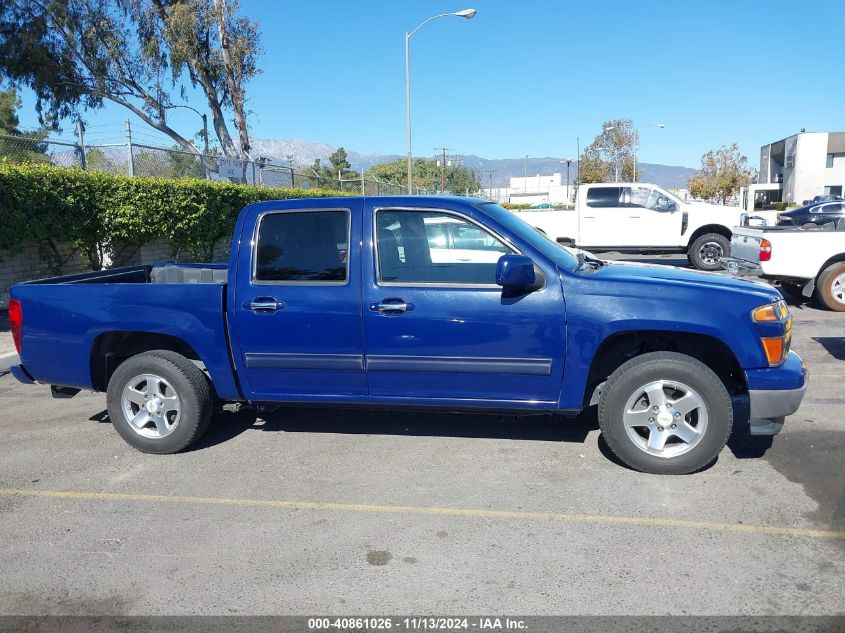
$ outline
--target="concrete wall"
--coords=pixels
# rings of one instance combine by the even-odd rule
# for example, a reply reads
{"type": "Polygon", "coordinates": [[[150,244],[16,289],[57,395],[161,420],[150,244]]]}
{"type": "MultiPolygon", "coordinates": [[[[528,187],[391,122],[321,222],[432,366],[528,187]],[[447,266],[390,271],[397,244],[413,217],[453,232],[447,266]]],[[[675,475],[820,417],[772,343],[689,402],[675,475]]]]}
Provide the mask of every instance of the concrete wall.
{"type": "Polygon", "coordinates": [[[823,193],[827,177],[826,160],[828,141],[828,133],[804,133],[797,136],[797,143],[794,173],[794,185],[792,198],[788,197],[790,190],[784,187],[785,199],[800,202],[823,193]]]}
{"type": "MultiPolygon", "coordinates": [[[[7,309],[11,284],[54,276],[48,264],[42,257],[36,245],[30,244],[15,252],[0,250],[0,310],[7,309]]],[[[158,263],[174,260],[169,240],[161,239],[136,247],[129,245],[117,249],[116,258],[112,263],[112,267],[158,263]]],[[[71,249],[66,246],[60,246],[61,255],[68,258],[60,274],[71,274],[91,271],[87,258],[78,254],[70,255],[71,249]]],[[[213,262],[227,262],[230,244],[227,239],[215,245],[213,262]]],[[[183,255],[177,259],[186,260],[183,255]]]]}

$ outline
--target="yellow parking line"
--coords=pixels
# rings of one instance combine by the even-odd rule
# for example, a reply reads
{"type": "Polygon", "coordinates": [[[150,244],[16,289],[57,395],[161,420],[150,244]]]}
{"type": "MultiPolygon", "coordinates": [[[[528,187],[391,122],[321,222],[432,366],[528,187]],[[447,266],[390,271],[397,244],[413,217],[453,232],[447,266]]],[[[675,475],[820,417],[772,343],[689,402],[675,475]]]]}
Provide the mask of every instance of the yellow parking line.
{"type": "Polygon", "coordinates": [[[413,514],[479,518],[532,520],[537,521],[583,523],[698,529],[717,531],[797,537],[845,539],[845,531],[807,529],[782,526],[768,526],[697,521],[680,519],[601,515],[473,508],[461,508],[326,502],[228,498],[120,493],[0,488],[0,496],[17,496],[72,500],[159,502],[167,503],[269,508],[274,509],[330,511],[387,514],[413,514]]]}

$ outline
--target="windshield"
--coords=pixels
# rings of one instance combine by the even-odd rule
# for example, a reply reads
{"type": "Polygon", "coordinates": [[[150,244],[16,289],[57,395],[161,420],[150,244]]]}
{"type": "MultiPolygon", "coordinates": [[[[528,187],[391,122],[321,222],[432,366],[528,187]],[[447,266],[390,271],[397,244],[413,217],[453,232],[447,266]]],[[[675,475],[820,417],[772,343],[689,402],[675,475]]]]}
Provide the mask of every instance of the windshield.
{"type": "Polygon", "coordinates": [[[561,267],[570,271],[574,270],[579,265],[576,257],[526,222],[516,214],[512,213],[495,203],[490,202],[477,205],[482,210],[522,239],[528,242],[561,267]]]}

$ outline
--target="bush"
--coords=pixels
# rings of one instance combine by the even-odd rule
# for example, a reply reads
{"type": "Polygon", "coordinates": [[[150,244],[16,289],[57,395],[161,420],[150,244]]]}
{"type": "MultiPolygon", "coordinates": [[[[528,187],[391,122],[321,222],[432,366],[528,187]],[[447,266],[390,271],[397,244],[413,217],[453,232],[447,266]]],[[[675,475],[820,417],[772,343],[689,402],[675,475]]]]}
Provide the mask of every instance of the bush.
{"type": "Polygon", "coordinates": [[[342,192],[324,189],[263,188],[193,179],[136,178],[37,164],[22,165],[0,162],[0,249],[15,250],[28,243],[35,242],[54,273],[59,274],[68,256],[58,247],[65,243],[86,256],[92,269],[100,269],[105,256],[113,257],[120,244],[138,245],[161,238],[169,238],[175,254],[187,254],[190,259],[211,260],[215,243],[230,237],[240,209],[250,203],[263,200],[350,195],[342,192]]]}

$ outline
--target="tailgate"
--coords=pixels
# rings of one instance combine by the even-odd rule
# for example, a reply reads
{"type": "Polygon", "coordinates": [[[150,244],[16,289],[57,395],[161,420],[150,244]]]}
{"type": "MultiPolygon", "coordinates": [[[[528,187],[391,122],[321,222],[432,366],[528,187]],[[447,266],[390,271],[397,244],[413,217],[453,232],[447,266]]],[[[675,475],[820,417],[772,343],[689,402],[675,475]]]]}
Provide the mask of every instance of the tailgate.
{"type": "Polygon", "coordinates": [[[763,237],[763,233],[761,230],[736,227],[733,232],[731,244],[731,258],[753,263],[759,263],[759,258],[760,248],[763,237]]]}

